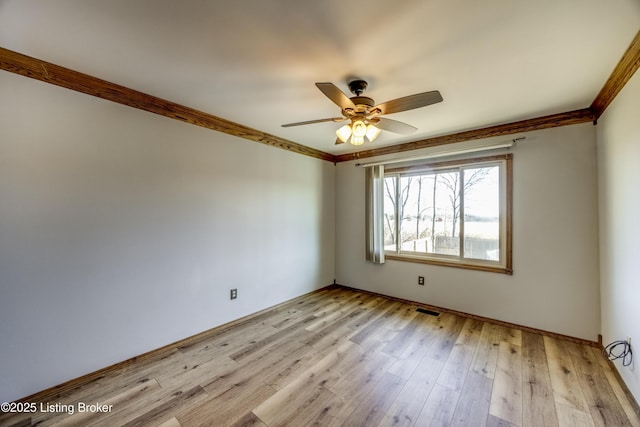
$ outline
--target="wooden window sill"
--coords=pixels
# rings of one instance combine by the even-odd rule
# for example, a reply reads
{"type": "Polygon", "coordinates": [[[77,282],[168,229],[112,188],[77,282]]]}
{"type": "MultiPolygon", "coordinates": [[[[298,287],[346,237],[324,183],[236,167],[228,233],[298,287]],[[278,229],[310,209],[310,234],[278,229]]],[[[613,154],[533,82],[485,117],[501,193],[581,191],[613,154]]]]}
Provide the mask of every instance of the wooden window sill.
{"type": "Polygon", "coordinates": [[[513,275],[513,270],[508,268],[481,264],[473,264],[461,262],[450,261],[439,259],[435,259],[403,255],[385,254],[385,259],[389,260],[410,262],[450,267],[497,273],[513,275]]]}

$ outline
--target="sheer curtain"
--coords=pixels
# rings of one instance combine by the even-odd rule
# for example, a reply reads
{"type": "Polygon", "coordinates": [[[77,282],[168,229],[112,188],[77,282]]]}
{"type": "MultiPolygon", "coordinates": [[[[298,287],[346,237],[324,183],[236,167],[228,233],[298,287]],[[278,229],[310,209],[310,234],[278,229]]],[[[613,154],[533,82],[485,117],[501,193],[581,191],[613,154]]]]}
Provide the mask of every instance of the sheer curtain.
{"type": "Polygon", "coordinates": [[[365,219],[366,233],[366,260],[375,264],[383,264],[385,260],[384,253],[384,240],[383,219],[384,203],[383,199],[384,195],[384,165],[376,165],[374,166],[365,167],[366,193],[366,215],[365,219]]]}

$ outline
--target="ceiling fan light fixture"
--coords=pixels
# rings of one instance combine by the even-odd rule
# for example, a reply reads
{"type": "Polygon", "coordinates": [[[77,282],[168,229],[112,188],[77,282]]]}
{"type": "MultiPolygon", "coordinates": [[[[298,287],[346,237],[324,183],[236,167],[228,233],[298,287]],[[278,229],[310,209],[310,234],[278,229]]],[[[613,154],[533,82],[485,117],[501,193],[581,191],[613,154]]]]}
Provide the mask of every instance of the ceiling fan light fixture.
{"type": "Polygon", "coordinates": [[[354,120],[351,124],[343,126],[336,131],[336,135],[341,142],[348,142],[354,145],[362,145],[366,140],[371,142],[377,138],[381,131],[381,130],[372,124],[367,124],[362,120],[354,120]]]}
{"type": "Polygon", "coordinates": [[[365,123],[361,120],[357,120],[353,122],[352,127],[352,133],[353,137],[357,137],[362,138],[366,135],[367,131],[367,127],[365,123]]]}
{"type": "Polygon", "coordinates": [[[351,126],[349,125],[344,125],[336,131],[336,136],[337,134],[338,139],[344,143],[347,142],[352,133],[351,126]]]}
{"type": "Polygon", "coordinates": [[[372,124],[368,124],[366,132],[366,135],[369,141],[372,142],[378,137],[381,132],[381,130],[376,127],[376,126],[372,124]]]}
{"type": "Polygon", "coordinates": [[[353,145],[362,145],[365,141],[372,142],[378,137],[382,130],[375,125],[379,125],[386,131],[406,135],[410,134],[418,130],[418,128],[396,120],[378,117],[383,115],[402,112],[428,106],[443,101],[441,94],[437,90],[415,94],[391,100],[377,105],[373,99],[362,95],[367,87],[367,81],[357,79],[349,82],[349,89],[355,96],[350,98],[335,85],[329,82],[319,82],[315,85],[324,95],[341,109],[341,117],[335,117],[285,124],[281,127],[288,127],[328,122],[336,122],[351,121],[348,125],[343,126],[336,131],[336,144],[349,142],[353,145]]]}
{"type": "Polygon", "coordinates": [[[364,144],[364,136],[356,136],[355,134],[351,136],[350,144],[351,142],[351,144],[356,146],[364,144]]]}

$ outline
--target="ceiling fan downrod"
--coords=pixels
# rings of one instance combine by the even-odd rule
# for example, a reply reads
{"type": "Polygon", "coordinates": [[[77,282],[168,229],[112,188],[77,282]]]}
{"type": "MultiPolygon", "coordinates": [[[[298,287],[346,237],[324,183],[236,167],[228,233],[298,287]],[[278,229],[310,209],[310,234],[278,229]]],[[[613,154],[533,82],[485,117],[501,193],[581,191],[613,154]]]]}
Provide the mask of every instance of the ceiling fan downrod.
{"type": "Polygon", "coordinates": [[[363,80],[354,80],[350,82],[349,81],[348,86],[351,92],[352,93],[357,96],[361,96],[366,90],[368,86],[367,82],[363,80]]]}

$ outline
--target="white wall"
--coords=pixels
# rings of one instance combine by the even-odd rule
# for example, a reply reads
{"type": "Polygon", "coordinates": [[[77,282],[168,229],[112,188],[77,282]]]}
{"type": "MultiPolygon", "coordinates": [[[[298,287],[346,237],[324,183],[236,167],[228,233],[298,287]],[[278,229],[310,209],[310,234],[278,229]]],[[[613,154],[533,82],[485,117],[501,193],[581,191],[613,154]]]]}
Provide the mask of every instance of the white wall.
{"type": "MultiPolygon", "coordinates": [[[[597,126],[599,173],[600,240],[602,319],[602,331],[604,344],[617,340],[625,340],[629,335],[636,350],[640,348],[640,155],[640,74],[636,73],[608,108],[600,119],[597,126]]],[[[636,360],[631,367],[623,367],[619,361],[615,362],[622,377],[636,399],[640,402],[640,365],[637,360],[640,355],[640,351],[636,351],[636,360]]]]}
{"type": "Polygon", "coordinates": [[[526,133],[527,140],[514,147],[513,246],[513,276],[390,260],[383,265],[368,264],[364,259],[364,171],[352,162],[338,164],[336,183],[336,281],[341,284],[536,328],[595,341],[600,330],[596,153],[595,132],[592,124],[588,123],[526,133]],[[417,275],[426,276],[426,286],[417,286],[417,275]]]}
{"type": "Polygon", "coordinates": [[[334,278],[334,195],[335,165],[186,124],[7,73],[0,72],[0,348],[0,401],[13,400],[156,348],[330,284],[334,278]],[[229,301],[229,289],[239,288],[238,300],[229,301]]]}

